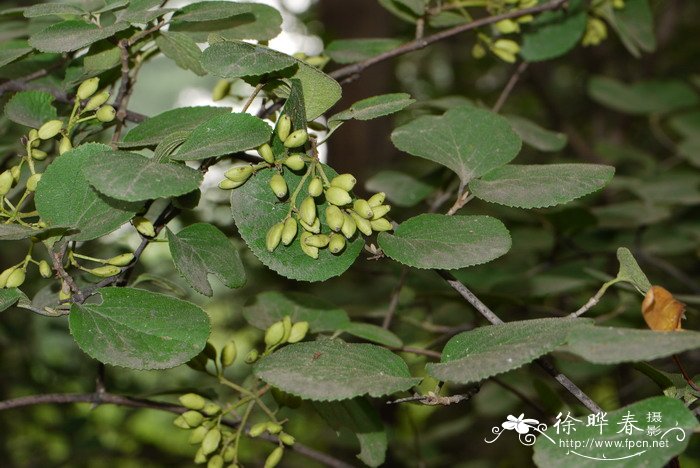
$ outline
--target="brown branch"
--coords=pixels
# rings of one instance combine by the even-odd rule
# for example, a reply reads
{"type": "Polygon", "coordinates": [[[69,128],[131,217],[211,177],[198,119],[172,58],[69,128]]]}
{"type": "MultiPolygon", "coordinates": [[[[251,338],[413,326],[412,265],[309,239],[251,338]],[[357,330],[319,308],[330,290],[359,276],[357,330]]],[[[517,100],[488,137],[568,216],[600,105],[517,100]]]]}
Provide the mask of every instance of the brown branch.
{"type": "Polygon", "coordinates": [[[477,20],[451,28],[423,38],[418,38],[391,50],[357,63],[340,68],[330,73],[330,76],[336,80],[355,77],[371,66],[398,56],[425,48],[432,44],[467,31],[498,22],[502,20],[516,18],[527,15],[531,15],[564,7],[568,0],[553,0],[550,2],[521,10],[511,11],[503,14],[481,18],[477,20]]]}
{"type": "Polygon", "coordinates": [[[127,42],[127,48],[132,46],[139,41],[152,33],[158,31],[169,23],[164,20],[150,28],[142,31],[137,34],[131,38],[127,42]]]}
{"type": "Polygon", "coordinates": [[[114,102],[117,106],[116,119],[117,119],[116,128],[111,141],[114,146],[120,138],[126,116],[126,111],[128,104],[128,100],[131,81],[129,63],[129,41],[126,39],[121,39],[118,44],[120,52],[121,70],[121,81],[117,96],[114,102]]]}
{"type": "Polygon", "coordinates": [[[499,96],[497,100],[492,109],[493,112],[498,113],[501,109],[510,95],[523,73],[527,70],[528,66],[528,62],[521,62],[517,67],[499,96]]]}

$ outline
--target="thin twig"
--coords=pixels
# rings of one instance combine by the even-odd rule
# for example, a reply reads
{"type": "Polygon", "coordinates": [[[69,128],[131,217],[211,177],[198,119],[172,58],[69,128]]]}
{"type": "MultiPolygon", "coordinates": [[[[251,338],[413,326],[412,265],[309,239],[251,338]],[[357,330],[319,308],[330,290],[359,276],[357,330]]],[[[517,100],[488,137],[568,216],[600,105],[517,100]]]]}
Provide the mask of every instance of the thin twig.
{"type": "Polygon", "coordinates": [[[700,387],[696,384],[692,378],[688,373],[680,360],[679,355],[675,354],[671,356],[678,367],[681,373],[688,384],[692,388],[697,391],[700,391],[700,387]]]}
{"type": "Polygon", "coordinates": [[[394,315],[398,307],[400,294],[404,286],[408,272],[408,268],[405,266],[403,266],[399,280],[397,286],[393,289],[388,308],[385,316],[383,322],[382,327],[385,329],[389,329],[394,315]]]}
{"type": "Polygon", "coordinates": [[[501,109],[510,95],[512,91],[522,75],[528,68],[528,62],[521,62],[517,67],[499,96],[497,100],[492,109],[493,112],[498,113],[501,109]]]}
{"type": "Polygon", "coordinates": [[[127,46],[129,47],[133,46],[137,42],[150,34],[159,30],[169,23],[164,20],[154,26],[148,29],[142,31],[134,36],[128,40],[127,46]]]}

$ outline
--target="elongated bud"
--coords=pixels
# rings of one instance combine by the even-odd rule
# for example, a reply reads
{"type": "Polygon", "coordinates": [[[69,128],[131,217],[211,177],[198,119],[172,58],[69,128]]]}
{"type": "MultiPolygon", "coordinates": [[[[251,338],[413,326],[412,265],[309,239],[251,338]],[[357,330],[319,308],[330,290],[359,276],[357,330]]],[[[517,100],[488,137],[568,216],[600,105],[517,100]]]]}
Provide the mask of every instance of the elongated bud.
{"type": "Polygon", "coordinates": [[[0,197],[5,196],[11,189],[14,182],[14,179],[12,175],[11,171],[7,170],[0,174],[0,197]]]}
{"type": "Polygon", "coordinates": [[[37,186],[40,180],[41,180],[42,174],[38,173],[31,175],[27,180],[26,184],[26,188],[29,192],[33,192],[36,191],[37,186]]]}
{"type": "Polygon", "coordinates": [[[368,199],[368,203],[370,207],[374,208],[383,204],[387,195],[383,192],[378,192],[368,199]]]}
{"type": "Polygon", "coordinates": [[[45,152],[41,150],[37,149],[32,149],[31,154],[32,158],[36,160],[41,161],[47,158],[48,154],[45,152]]]}
{"type": "Polygon", "coordinates": [[[357,225],[353,217],[346,213],[343,213],[344,221],[341,230],[344,236],[349,239],[354,235],[357,229],[357,225]]]}
{"type": "Polygon", "coordinates": [[[125,266],[129,264],[133,261],[134,257],[134,253],[127,253],[119,255],[110,258],[106,260],[106,263],[116,266],[121,267],[125,266]]]}
{"type": "Polygon", "coordinates": [[[347,192],[351,191],[354,187],[356,183],[356,178],[351,174],[347,173],[343,174],[337,176],[332,179],[330,183],[331,187],[337,187],[342,189],[347,192]]]}
{"type": "Polygon", "coordinates": [[[208,416],[213,416],[217,414],[221,411],[221,407],[213,403],[209,402],[207,402],[202,410],[201,409],[202,413],[208,416]]]}
{"type": "Polygon", "coordinates": [[[306,197],[302,202],[299,208],[299,215],[302,221],[310,225],[313,223],[317,216],[315,203],[313,197],[306,197]]]}
{"type": "Polygon", "coordinates": [[[237,355],[237,351],[235,343],[232,339],[223,347],[220,356],[220,360],[222,367],[227,367],[231,366],[234,362],[237,355]]]}
{"type": "Polygon", "coordinates": [[[288,343],[296,343],[302,340],[306,335],[309,329],[309,323],[305,321],[301,321],[293,324],[288,340],[287,339],[288,343]]]}
{"type": "Polygon", "coordinates": [[[264,433],[266,429],[267,424],[266,422],[262,422],[256,424],[252,426],[248,433],[249,436],[253,438],[258,437],[264,433]]]}
{"type": "Polygon", "coordinates": [[[279,173],[275,173],[270,179],[269,184],[273,192],[277,197],[281,199],[285,197],[288,193],[288,187],[286,182],[283,176],[279,173]]]}
{"type": "Polygon", "coordinates": [[[373,213],[372,220],[376,220],[384,217],[391,210],[391,206],[389,205],[380,205],[372,209],[373,213]]]}
{"type": "Polygon", "coordinates": [[[284,444],[288,446],[292,446],[295,442],[295,438],[289,434],[283,432],[281,433],[280,433],[278,437],[280,441],[284,444]]]}
{"type": "Polygon", "coordinates": [[[310,225],[306,223],[302,220],[300,218],[299,222],[304,230],[308,231],[310,233],[316,234],[320,233],[320,229],[321,227],[319,218],[318,217],[314,220],[313,224],[310,225]]]}
{"type": "Polygon", "coordinates": [[[295,148],[303,146],[308,140],[308,135],[307,130],[301,129],[293,132],[284,140],[284,146],[288,148],[295,148]]]}
{"type": "Polygon", "coordinates": [[[63,155],[65,153],[69,151],[73,148],[71,140],[67,137],[63,136],[59,144],[59,155],[63,155]]]}
{"type": "Polygon", "coordinates": [[[379,219],[370,221],[370,224],[373,231],[380,232],[385,231],[389,231],[393,229],[391,222],[384,218],[379,219]]]}
{"type": "Polygon", "coordinates": [[[282,232],[284,228],[284,223],[280,222],[272,226],[267,233],[266,238],[266,247],[269,252],[273,252],[279,244],[281,240],[282,232]]]}
{"type": "Polygon", "coordinates": [[[258,360],[259,354],[257,350],[253,349],[251,349],[247,355],[244,361],[248,364],[252,364],[258,360]]]}
{"type": "Polygon", "coordinates": [[[66,301],[70,299],[71,297],[71,293],[70,289],[66,283],[62,282],[61,284],[61,288],[59,291],[58,295],[59,301],[66,301]]]}
{"type": "Polygon", "coordinates": [[[7,283],[8,279],[12,273],[16,270],[16,267],[12,267],[5,270],[0,273],[0,289],[5,288],[7,287],[7,283]]]}
{"type": "Polygon", "coordinates": [[[217,428],[211,428],[205,436],[202,442],[201,448],[203,453],[207,455],[214,452],[219,446],[221,439],[221,431],[217,428]]]}
{"type": "Polygon", "coordinates": [[[38,137],[43,140],[47,140],[52,138],[56,136],[60,131],[63,125],[62,121],[58,120],[50,120],[45,123],[39,128],[38,133],[38,137]]]}
{"type": "Polygon", "coordinates": [[[213,88],[212,93],[212,100],[216,102],[221,100],[225,98],[229,95],[231,87],[231,81],[224,79],[220,79],[213,88]]]}
{"type": "Polygon", "coordinates": [[[314,247],[320,248],[324,248],[328,245],[329,241],[329,236],[322,234],[318,234],[307,237],[305,240],[305,244],[314,247]]]}
{"type": "Polygon", "coordinates": [[[361,231],[365,236],[369,236],[372,234],[372,230],[371,226],[370,221],[360,216],[356,213],[353,210],[350,214],[357,225],[357,229],[361,231]]]}
{"type": "Polygon", "coordinates": [[[254,171],[252,166],[248,165],[241,166],[237,166],[227,170],[224,174],[226,178],[235,182],[243,182],[247,180],[251,175],[254,171]]]}
{"type": "Polygon", "coordinates": [[[282,321],[279,321],[272,324],[266,331],[264,339],[265,344],[268,348],[276,345],[281,343],[283,339],[284,335],[284,325],[282,321]]]}
{"type": "Polygon", "coordinates": [[[282,321],[284,329],[284,334],[282,340],[282,342],[287,342],[288,339],[291,332],[292,326],[291,316],[287,315],[283,317],[282,321]]]}
{"type": "Polygon", "coordinates": [[[284,452],[284,447],[278,446],[269,454],[265,461],[264,468],[273,468],[277,466],[281,460],[284,452]]]}
{"type": "Polygon", "coordinates": [[[5,288],[15,288],[19,287],[24,283],[26,276],[25,270],[21,268],[17,268],[11,272],[6,281],[5,288]]]}
{"type": "Polygon", "coordinates": [[[273,422],[267,422],[266,425],[266,430],[271,434],[277,434],[282,431],[282,427],[280,424],[273,422]]]}
{"type": "Polygon", "coordinates": [[[283,230],[281,240],[284,245],[289,245],[293,240],[296,236],[298,229],[298,224],[294,218],[290,217],[285,221],[283,230]]]}
{"type": "Polygon", "coordinates": [[[28,139],[33,142],[34,141],[38,139],[39,139],[38,130],[36,129],[31,129],[28,133],[28,139]]]}
{"type": "Polygon", "coordinates": [[[204,420],[204,416],[200,413],[196,411],[191,410],[182,414],[183,418],[188,425],[188,426],[193,428],[199,426],[204,420]]]}
{"type": "MultiPolygon", "coordinates": [[[[227,446],[222,453],[222,455],[224,462],[230,462],[234,460],[236,451],[234,447],[231,445],[227,446]]],[[[228,468],[239,468],[237,464],[235,465],[229,465],[228,468]]]]}
{"type": "Polygon", "coordinates": [[[83,100],[87,99],[93,95],[97,90],[99,86],[99,77],[93,77],[82,82],[78,88],[76,95],[78,99],[83,100]]]}
{"type": "Polygon", "coordinates": [[[325,195],[328,202],[332,204],[337,206],[341,206],[346,205],[352,202],[352,200],[348,192],[338,187],[331,186],[325,191],[325,195]]]}
{"type": "Polygon", "coordinates": [[[369,219],[373,217],[373,213],[372,209],[367,201],[363,199],[356,199],[353,204],[353,210],[362,217],[366,219],[369,219]]]}
{"type": "MultiPolygon", "coordinates": [[[[10,168],[9,171],[15,183],[19,180],[21,173],[21,169],[19,165],[15,165],[10,168]]],[[[2,176],[0,174],[0,180],[2,176]]]]}
{"type": "Polygon", "coordinates": [[[336,206],[332,205],[328,205],[325,211],[326,224],[328,225],[330,229],[336,232],[340,231],[342,227],[344,220],[343,214],[341,210],[336,206]]]}
{"type": "Polygon", "coordinates": [[[340,253],[345,247],[346,243],[345,237],[342,234],[334,233],[329,236],[329,241],[328,248],[331,253],[336,254],[340,253]]]}
{"type": "Polygon", "coordinates": [[[106,103],[110,96],[110,94],[106,91],[102,91],[91,98],[84,107],[84,111],[88,112],[97,109],[101,106],[106,103]]]}
{"type": "Polygon", "coordinates": [[[189,425],[187,423],[182,416],[179,416],[174,419],[173,424],[177,427],[181,428],[182,429],[190,429],[189,425]]]}
{"type": "Polygon", "coordinates": [[[179,399],[180,403],[185,407],[191,410],[199,410],[203,409],[206,403],[205,399],[199,395],[194,393],[188,393],[180,396],[179,399]]]}
{"type": "Polygon", "coordinates": [[[308,256],[314,259],[317,259],[319,254],[319,248],[308,245],[305,242],[312,234],[306,231],[301,234],[300,239],[300,245],[303,252],[308,256]]]}
{"type": "Polygon", "coordinates": [[[266,162],[271,164],[275,161],[273,152],[269,144],[266,143],[257,148],[258,153],[266,162]]]}
{"type": "Polygon", "coordinates": [[[98,109],[96,113],[96,118],[101,122],[106,123],[110,122],[114,120],[116,116],[116,112],[115,108],[110,105],[106,105],[98,109]]]}
{"type": "Polygon", "coordinates": [[[147,219],[143,217],[134,217],[132,222],[137,231],[146,237],[155,237],[156,235],[155,228],[153,224],[147,219]]]}
{"type": "Polygon", "coordinates": [[[305,167],[305,163],[301,154],[292,154],[284,160],[283,164],[288,167],[292,170],[297,171],[301,170],[305,167]]]}
{"type": "Polygon", "coordinates": [[[534,20],[534,16],[530,14],[531,15],[525,15],[521,16],[516,19],[517,22],[523,24],[532,22],[534,20]]]}
{"type": "Polygon", "coordinates": [[[218,187],[223,190],[229,190],[237,188],[241,186],[245,183],[245,181],[235,182],[227,178],[226,178],[219,182],[218,187]]]}
{"type": "Polygon", "coordinates": [[[224,460],[222,456],[217,454],[217,455],[212,456],[209,460],[207,464],[207,468],[223,468],[224,462],[224,460]]]}
{"type": "Polygon", "coordinates": [[[44,260],[43,260],[39,262],[39,269],[40,275],[44,278],[49,278],[53,276],[53,272],[49,264],[44,260]]]}
{"type": "Polygon", "coordinates": [[[199,445],[203,440],[209,429],[204,426],[200,426],[193,429],[189,437],[188,442],[193,445],[199,445]]]}
{"type": "Polygon", "coordinates": [[[287,139],[290,134],[291,128],[291,120],[288,115],[284,114],[279,118],[276,129],[278,138],[283,142],[287,139]]]}
{"type": "Polygon", "coordinates": [[[511,63],[515,62],[516,58],[516,54],[520,51],[520,47],[518,43],[512,40],[506,39],[499,39],[494,42],[490,47],[491,51],[502,60],[506,62],[511,63]]]}
{"type": "Polygon", "coordinates": [[[509,19],[504,19],[494,24],[495,29],[502,34],[509,34],[519,32],[520,29],[518,24],[516,21],[509,19]]]}
{"type": "Polygon", "coordinates": [[[200,446],[195,455],[194,460],[193,460],[195,464],[203,464],[207,462],[207,457],[203,452],[201,446],[200,446]]]}
{"type": "Polygon", "coordinates": [[[105,278],[113,276],[118,274],[122,271],[119,267],[112,265],[104,265],[106,266],[99,267],[92,269],[86,271],[96,276],[105,278]]]}
{"type": "Polygon", "coordinates": [[[308,188],[308,192],[310,196],[314,197],[318,197],[323,191],[323,185],[321,179],[317,177],[314,177],[309,184],[308,188]]]}

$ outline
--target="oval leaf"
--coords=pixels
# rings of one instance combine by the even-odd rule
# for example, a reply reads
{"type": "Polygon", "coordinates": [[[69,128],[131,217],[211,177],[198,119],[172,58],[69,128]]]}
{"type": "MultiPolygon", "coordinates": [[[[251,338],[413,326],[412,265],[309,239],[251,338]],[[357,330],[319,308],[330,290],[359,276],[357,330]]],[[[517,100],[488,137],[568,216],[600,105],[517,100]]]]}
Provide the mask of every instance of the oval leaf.
{"type": "Polygon", "coordinates": [[[130,26],[127,22],[119,22],[103,28],[99,27],[95,24],[86,22],[82,20],[66,20],[52,25],[45,29],[32,35],[29,40],[29,44],[33,47],[44,52],[69,52],[84,48],[95,42],[110,37],[130,26]]]}
{"type": "Polygon", "coordinates": [[[514,115],[505,115],[515,131],[525,143],[532,147],[541,151],[548,151],[555,152],[560,150],[566,146],[567,140],[567,136],[563,133],[551,131],[543,128],[530,120],[514,115]]]}
{"type": "Polygon", "coordinates": [[[50,93],[39,91],[25,91],[17,93],[9,100],[5,106],[4,111],[8,119],[25,126],[35,128],[39,128],[45,121],[57,119],[57,112],[52,103],[54,98],[50,93]]]}
{"type": "Polygon", "coordinates": [[[616,255],[620,266],[617,276],[618,279],[631,283],[638,291],[644,294],[651,288],[651,284],[646,276],[639,266],[636,260],[629,249],[622,247],[617,249],[616,255]]]}
{"type": "Polygon", "coordinates": [[[237,41],[228,41],[214,44],[207,48],[202,55],[201,62],[203,67],[216,76],[229,79],[252,76],[259,76],[294,66],[298,63],[293,57],[263,46],[237,41]]]}
{"type": "Polygon", "coordinates": [[[561,56],[573,48],[578,42],[586,29],[587,13],[583,0],[571,0],[567,9],[563,10],[545,12],[539,15],[529,25],[523,36],[523,42],[520,55],[527,61],[532,62],[547,60],[561,56]]]}
{"type": "Polygon", "coordinates": [[[429,196],[438,187],[427,182],[425,177],[419,177],[409,174],[397,171],[389,170],[384,170],[376,173],[368,179],[365,185],[366,189],[371,192],[385,192],[388,200],[395,205],[405,207],[409,207],[414,206],[429,196]]]}
{"type": "Polygon", "coordinates": [[[344,332],[359,338],[389,347],[402,347],[403,343],[400,338],[390,331],[379,326],[373,324],[357,322],[347,324],[343,329],[344,332]]]}

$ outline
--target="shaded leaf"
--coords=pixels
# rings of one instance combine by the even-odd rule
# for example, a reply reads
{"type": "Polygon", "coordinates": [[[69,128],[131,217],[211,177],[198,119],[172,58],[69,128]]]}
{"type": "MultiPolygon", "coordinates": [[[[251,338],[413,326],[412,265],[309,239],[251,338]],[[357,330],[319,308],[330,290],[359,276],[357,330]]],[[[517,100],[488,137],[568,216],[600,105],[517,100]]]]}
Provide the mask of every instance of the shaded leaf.
{"type": "Polygon", "coordinates": [[[220,77],[230,79],[253,76],[260,76],[294,66],[298,63],[293,57],[263,46],[238,41],[214,43],[203,52],[201,61],[204,68],[213,74],[220,77]]]}
{"type": "Polygon", "coordinates": [[[629,85],[608,77],[596,76],[589,80],[588,87],[588,94],[600,104],[623,113],[636,114],[664,113],[692,106],[700,102],[697,95],[690,86],[680,81],[673,80],[641,81],[629,85]]]}
{"type": "Polygon", "coordinates": [[[156,44],[163,54],[172,60],[180,67],[186,70],[190,70],[197,75],[202,76],[206,75],[206,71],[202,67],[200,63],[202,53],[194,40],[184,33],[161,31],[156,38],[156,44]]]}
{"type": "Polygon", "coordinates": [[[385,192],[388,200],[395,205],[405,207],[409,207],[414,206],[429,196],[437,187],[429,183],[423,178],[419,178],[412,175],[401,172],[390,170],[384,170],[376,173],[369,178],[365,185],[366,189],[371,192],[385,192]]]}
{"type": "Polygon", "coordinates": [[[621,229],[632,229],[642,226],[655,224],[671,216],[671,211],[666,207],[634,201],[629,201],[598,207],[592,209],[593,213],[598,219],[599,225],[606,228],[621,229]]]}
{"type": "Polygon", "coordinates": [[[8,64],[30,53],[33,49],[29,47],[27,42],[23,40],[14,40],[1,43],[0,46],[0,67],[8,64]]]}
{"type": "Polygon", "coordinates": [[[32,237],[42,237],[46,235],[56,235],[69,230],[69,228],[57,226],[54,226],[46,228],[34,228],[17,224],[4,224],[0,224],[0,239],[5,241],[26,239],[32,237]]]}
{"type": "Polygon", "coordinates": [[[555,11],[548,11],[540,14],[527,26],[527,30],[523,34],[523,41],[520,54],[526,61],[534,62],[552,59],[561,56],[576,46],[585,31],[587,15],[585,3],[581,0],[573,0],[568,3],[568,8],[555,11]]]}
{"type": "Polygon", "coordinates": [[[647,292],[641,306],[643,317],[649,328],[655,331],[675,331],[681,329],[681,319],[683,318],[685,310],[685,305],[679,301],[667,290],[660,286],[652,286],[647,292]]]}
{"type": "Polygon", "coordinates": [[[618,279],[631,283],[638,291],[644,294],[651,288],[651,284],[646,276],[639,266],[629,249],[623,247],[619,247],[616,254],[620,265],[619,271],[617,275],[618,279]]]}
{"type": "Polygon", "coordinates": [[[87,11],[77,5],[68,3],[45,3],[43,4],[38,4],[27,7],[23,11],[23,15],[27,18],[32,18],[53,15],[59,16],[70,15],[81,16],[87,14],[87,11]]]}
{"type": "Polygon", "coordinates": [[[52,105],[54,98],[51,94],[41,91],[24,91],[15,94],[5,105],[4,112],[8,119],[25,126],[35,128],[39,128],[44,122],[58,118],[56,108],[52,105]]]}
{"type": "Polygon", "coordinates": [[[32,35],[29,40],[31,46],[43,52],[69,52],[84,48],[100,40],[108,38],[123,30],[127,29],[130,25],[125,22],[119,22],[102,28],[94,24],[81,20],[66,20],[52,25],[45,29],[32,35]]]}
{"type": "Polygon", "coordinates": [[[656,48],[656,39],[654,34],[653,15],[649,5],[648,0],[626,0],[624,7],[620,10],[616,10],[609,4],[600,9],[603,16],[617,33],[624,45],[631,54],[637,58],[641,57],[641,51],[648,52],[653,52],[656,48]]]}
{"type": "Polygon", "coordinates": [[[567,141],[567,137],[564,133],[551,131],[543,128],[530,120],[514,115],[505,115],[512,127],[524,142],[530,146],[541,151],[550,151],[555,152],[565,148],[567,141]]]}
{"type": "Polygon", "coordinates": [[[329,43],[324,52],[328,56],[337,63],[346,64],[362,61],[393,49],[401,45],[402,41],[391,38],[374,38],[372,39],[350,39],[336,40],[329,43]]]}
{"type": "Polygon", "coordinates": [[[390,347],[402,347],[403,343],[401,339],[390,331],[379,326],[367,323],[357,322],[353,322],[346,325],[342,330],[347,333],[356,337],[390,347]]]}
{"type": "Polygon", "coordinates": [[[416,101],[406,93],[394,93],[376,96],[364,99],[354,103],[349,109],[338,113],[330,117],[328,124],[331,129],[334,121],[343,121],[352,119],[364,121],[369,120],[399,112],[416,101]]]}
{"type": "Polygon", "coordinates": [[[18,302],[22,295],[18,289],[14,288],[8,289],[2,288],[0,291],[0,312],[1,312],[11,307],[18,302]]]}

